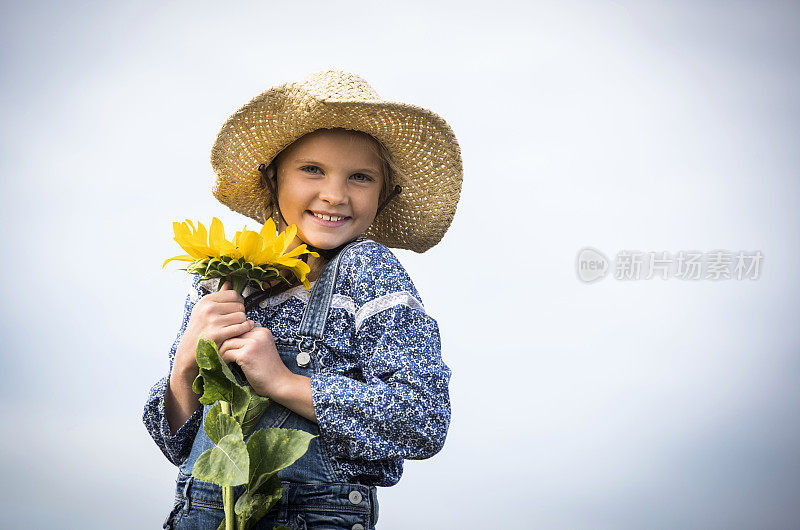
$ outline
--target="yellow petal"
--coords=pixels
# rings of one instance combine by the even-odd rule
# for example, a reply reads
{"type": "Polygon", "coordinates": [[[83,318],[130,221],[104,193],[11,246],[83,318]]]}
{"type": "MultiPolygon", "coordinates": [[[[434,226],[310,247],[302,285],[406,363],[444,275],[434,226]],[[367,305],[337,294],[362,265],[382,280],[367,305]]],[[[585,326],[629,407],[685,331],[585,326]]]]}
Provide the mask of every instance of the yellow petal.
{"type": "Polygon", "coordinates": [[[297,247],[289,252],[283,255],[282,258],[289,258],[293,257],[298,256],[307,252],[307,248],[305,244],[302,244],[297,247]]]}
{"type": "Polygon", "coordinates": [[[213,257],[219,257],[218,252],[208,246],[207,241],[207,236],[204,225],[198,222],[198,229],[193,232],[194,226],[187,218],[187,222],[179,225],[172,225],[176,234],[175,240],[183,249],[196,258],[213,257]]]}
{"type": "Polygon", "coordinates": [[[273,264],[277,263],[278,255],[274,252],[272,248],[268,246],[268,247],[260,249],[252,258],[252,262],[256,265],[273,264]]]}
{"type": "Polygon", "coordinates": [[[221,245],[222,241],[225,241],[224,227],[219,219],[215,217],[213,217],[210,227],[209,238],[209,245],[218,249],[221,245]]]}
{"type": "Polygon", "coordinates": [[[291,258],[287,259],[287,258],[280,257],[275,260],[275,263],[283,266],[287,268],[294,268],[298,262],[302,263],[301,259],[295,258],[291,258]]]}
{"type": "Polygon", "coordinates": [[[273,218],[269,217],[262,227],[260,234],[265,241],[269,242],[273,240],[277,237],[277,228],[275,224],[273,218]]]}
{"type": "Polygon", "coordinates": [[[310,267],[304,262],[298,259],[296,264],[292,266],[294,274],[299,274],[304,276],[310,272],[310,267]]]}
{"type": "Polygon", "coordinates": [[[207,231],[204,225],[198,221],[198,228],[193,235],[193,241],[196,246],[207,246],[208,236],[207,231]]]}
{"type": "Polygon", "coordinates": [[[293,224],[288,227],[284,234],[283,248],[281,249],[281,253],[285,253],[289,245],[293,242],[297,232],[297,227],[293,224]]]}
{"type": "Polygon", "coordinates": [[[173,227],[174,233],[176,238],[182,238],[187,240],[192,237],[192,232],[189,227],[186,223],[173,223],[173,227]]]}
{"type": "Polygon", "coordinates": [[[228,256],[235,252],[235,245],[225,238],[223,225],[218,218],[214,217],[212,221],[209,233],[209,246],[217,251],[220,256],[228,256]]]}
{"type": "Polygon", "coordinates": [[[248,230],[245,231],[240,239],[240,244],[238,245],[238,249],[244,259],[252,262],[255,255],[259,250],[260,237],[258,233],[248,230]]]}
{"type": "Polygon", "coordinates": [[[163,269],[167,263],[174,260],[185,261],[193,262],[196,258],[192,256],[188,255],[180,255],[168,259],[163,263],[162,268],[163,269]]]}
{"type": "Polygon", "coordinates": [[[180,237],[175,237],[174,239],[185,251],[191,255],[196,259],[207,257],[201,246],[200,249],[191,241],[186,238],[180,237]]]}

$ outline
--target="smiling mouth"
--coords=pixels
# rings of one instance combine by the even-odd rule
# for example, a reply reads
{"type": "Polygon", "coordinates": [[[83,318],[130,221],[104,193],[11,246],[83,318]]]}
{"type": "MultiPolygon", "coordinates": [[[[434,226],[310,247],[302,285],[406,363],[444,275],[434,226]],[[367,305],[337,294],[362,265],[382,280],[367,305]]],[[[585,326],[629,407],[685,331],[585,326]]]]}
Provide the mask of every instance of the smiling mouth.
{"type": "Polygon", "coordinates": [[[323,220],[330,221],[338,221],[343,220],[349,218],[345,216],[323,215],[312,211],[311,213],[316,217],[323,220]]]}
{"type": "Polygon", "coordinates": [[[307,213],[311,215],[315,221],[324,226],[329,227],[336,227],[340,226],[344,224],[351,219],[351,217],[345,216],[340,216],[321,214],[308,210],[307,213]]]}

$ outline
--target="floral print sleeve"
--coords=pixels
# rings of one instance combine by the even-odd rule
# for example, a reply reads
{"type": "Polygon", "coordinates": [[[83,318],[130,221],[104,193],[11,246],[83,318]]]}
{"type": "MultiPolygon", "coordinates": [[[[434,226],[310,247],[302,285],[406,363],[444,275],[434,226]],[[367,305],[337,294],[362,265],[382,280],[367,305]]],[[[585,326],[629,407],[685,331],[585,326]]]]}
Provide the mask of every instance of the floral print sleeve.
{"type": "Polygon", "coordinates": [[[199,287],[193,289],[186,298],[181,327],[169,353],[169,362],[170,366],[168,375],[159,380],[150,390],[144,408],[143,421],[149,433],[157,445],[170,462],[176,465],[181,465],[189,455],[194,438],[202,422],[203,412],[203,406],[199,407],[173,435],[170,430],[165,411],[165,393],[172,369],[177,348],[186,329],[193,306],[205,292],[199,287]]]}
{"type": "Polygon", "coordinates": [[[403,267],[387,247],[371,241],[343,256],[336,291],[354,301],[352,352],[359,366],[355,376],[332,372],[321,372],[312,378],[312,396],[320,429],[331,441],[337,452],[351,459],[367,460],[424,459],[433,456],[443,447],[450,420],[450,405],[448,387],[451,371],[441,359],[439,330],[436,321],[426,314],[418,293],[403,267]]]}

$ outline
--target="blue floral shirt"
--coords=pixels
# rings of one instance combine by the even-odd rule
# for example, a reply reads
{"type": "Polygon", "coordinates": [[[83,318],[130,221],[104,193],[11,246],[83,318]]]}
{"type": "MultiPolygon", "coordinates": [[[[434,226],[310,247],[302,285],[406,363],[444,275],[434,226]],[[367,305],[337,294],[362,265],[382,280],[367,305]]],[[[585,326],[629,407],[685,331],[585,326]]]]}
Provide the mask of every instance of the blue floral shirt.
{"type": "MultiPolygon", "coordinates": [[[[394,254],[385,245],[370,240],[353,248],[342,257],[319,359],[322,369],[311,377],[312,397],[322,443],[326,443],[341,476],[350,481],[383,486],[396,485],[402,474],[404,459],[426,459],[440,451],[445,441],[451,415],[448,387],[451,371],[441,358],[439,330],[436,321],[426,313],[420,297],[410,278],[394,254]]],[[[151,388],[144,408],[143,421],[153,439],[169,461],[178,466],[187,458],[203,417],[202,405],[173,435],[167,423],[164,404],[169,373],[151,388]]],[[[247,313],[247,317],[270,329],[277,343],[296,345],[295,334],[310,294],[301,285],[262,302],[247,313]]],[[[192,308],[199,298],[216,290],[217,280],[208,280],[191,289],[186,300],[182,325],[169,353],[170,375],[177,347],[186,328],[192,308]]]]}

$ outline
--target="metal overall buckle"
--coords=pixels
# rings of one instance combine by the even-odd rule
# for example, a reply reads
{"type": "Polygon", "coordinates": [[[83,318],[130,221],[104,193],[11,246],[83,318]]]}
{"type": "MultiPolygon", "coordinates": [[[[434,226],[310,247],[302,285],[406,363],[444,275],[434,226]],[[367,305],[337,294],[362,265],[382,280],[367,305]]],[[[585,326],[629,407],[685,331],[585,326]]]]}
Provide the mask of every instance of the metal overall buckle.
{"type": "Polygon", "coordinates": [[[299,339],[297,347],[299,352],[296,357],[296,362],[299,367],[307,367],[311,361],[311,354],[316,351],[316,340],[311,337],[298,335],[297,335],[299,339]]]}

